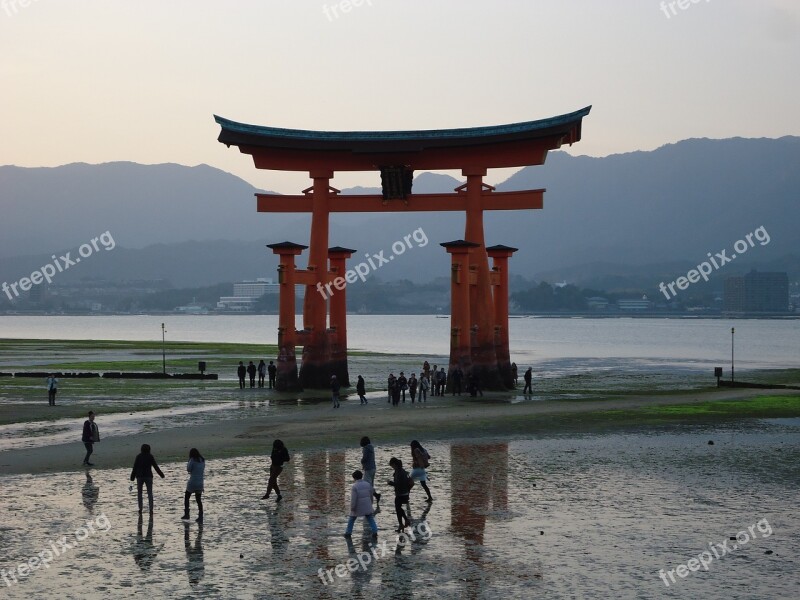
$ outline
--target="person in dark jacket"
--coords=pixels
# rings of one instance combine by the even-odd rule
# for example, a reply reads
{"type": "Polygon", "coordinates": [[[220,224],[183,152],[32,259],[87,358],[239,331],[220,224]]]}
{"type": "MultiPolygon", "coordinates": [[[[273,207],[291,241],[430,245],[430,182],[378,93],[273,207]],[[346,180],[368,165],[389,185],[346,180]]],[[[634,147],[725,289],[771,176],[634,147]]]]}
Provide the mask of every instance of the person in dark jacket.
{"type": "Polygon", "coordinates": [[[82,440],[84,444],[87,452],[83,461],[83,466],[95,466],[88,461],[93,451],[93,443],[100,441],[99,431],[98,426],[94,423],[95,417],[95,413],[89,410],[88,419],[83,423],[82,440]]]}
{"type": "Polygon", "coordinates": [[[417,391],[418,381],[414,373],[412,373],[408,381],[409,392],[411,403],[414,403],[415,401],[417,391]]]}
{"type": "Polygon", "coordinates": [[[452,396],[456,395],[457,392],[460,397],[462,391],[462,383],[464,375],[463,371],[460,367],[456,367],[456,369],[452,373],[452,396]]]}
{"type": "Polygon", "coordinates": [[[247,368],[244,366],[242,361],[240,361],[238,366],[237,373],[239,381],[239,385],[240,389],[245,389],[245,378],[247,374],[247,368]]]}
{"type": "Polygon", "coordinates": [[[256,377],[257,369],[253,362],[250,360],[246,370],[249,377],[250,384],[250,388],[254,388],[256,384],[256,377]]]}
{"type": "Polygon", "coordinates": [[[529,367],[524,374],[524,379],[525,385],[523,390],[523,394],[528,393],[532,393],[532,369],[533,368],[529,367]]]}
{"type": "Polygon", "coordinates": [[[269,379],[269,388],[271,389],[275,387],[276,382],[277,366],[271,360],[267,368],[269,379]]]}
{"type": "Polygon", "coordinates": [[[142,444],[140,454],[136,457],[130,477],[131,482],[136,480],[137,486],[137,494],[139,514],[141,514],[143,509],[142,487],[146,485],[149,505],[149,513],[153,515],[153,495],[152,491],[153,477],[153,468],[163,480],[165,476],[158,466],[154,457],[151,453],[151,447],[147,444],[142,444]]]}
{"type": "Polygon", "coordinates": [[[359,397],[362,404],[367,404],[368,402],[365,396],[365,381],[363,377],[359,375],[357,380],[356,391],[359,397]]]}
{"type": "Polygon", "coordinates": [[[396,384],[399,388],[399,389],[402,394],[402,402],[405,403],[406,397],[406,391],[408,388],[408,381],[401,370],[399,377],[397,379],[396,384]]]}
{"type": "Polygon", "coordinates": [[[430,456],[417,440],[413,440],[410,445],[412,454],[412,467],[411,476],[414,481],[419,481],[427,496],[427,502],[432,502],[433,500],[430,490],[427,485],[428,479],[426,469],[429,465],[430,456]]]}
{"type": "Polygon", "coordinates": [[[394,470],[394,474],[393,479],[388,481],[388,485],[394,487],[395,493],[395,508],[399,526],[397,532],[403,531],[405,527],[411,527],[411,522],[403,508],[403,504],[408,504],[410,490],[413,483],[407,471],[403,469],[402,461],[396,457],[392,457],[388,463],[394,470]]]}
{"type": "Polygon", "coordinates": [[[513,381],[515,388],[518,384],[518,368],[515,362],[512,362],[511,367],[511,373],[513,381]]]}
{"type": "Polygon", "coordinates": [[[271,492],[274,489],[277,495],[276,502],[280,502],[282,498],[278,484],[277,479],[283,469],[285,463],[290,461],[290,457],[287,449],[284,443],[280,440],[276,439],[273,444],[271,456],[270,474],[267,491],[261,499],[269,499],[271,492]]]}
{"type": "Polygon", "coordinates": [[[392,402],[394,398],[394,392],[396,385],[396,378],[393,373],[390,373],[387,384],[388,398],[387,402],[392,402]]]}

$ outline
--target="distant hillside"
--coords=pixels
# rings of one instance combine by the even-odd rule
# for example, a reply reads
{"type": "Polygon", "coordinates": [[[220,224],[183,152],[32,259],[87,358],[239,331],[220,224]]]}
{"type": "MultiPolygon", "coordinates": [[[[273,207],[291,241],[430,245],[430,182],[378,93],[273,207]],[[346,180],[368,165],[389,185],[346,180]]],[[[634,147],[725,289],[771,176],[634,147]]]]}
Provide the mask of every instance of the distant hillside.
{"type": "MultiPolygon", "coordinates": [[[[547,187],[544,211],[486,212],[486,242],[507,244],[521,248],[511,262],[512,272],[529,278],[542,273],[554,281],[581,274],[587,282],[602,274],[650,278],[631,266],[658,264],[665,274],[705,260],[707,253],[726,249],[762,225],[772,238],[768,245],[754,247],[738,265],[768,263],[796,252],[800,224],[800,137],[775,139],[689,140],[654,150],[596,158],[551,153],[545,165],[523,169],[497,188],[503,190],[547,187]]],[[[237,177],[208,166],[140,165],[129,162],[97,165],[76,164],[53,168],[0,167],[0,281],[15,281],[48,261],[53,253],[72,250],[108,229],[118,245],[114,252],[103,252],[62,274],[61,278],[167,279],[180,286],[210,285],[218,282],[275,274],[276,262],[264,244],[286,240],[308,243],[310,216],[256,214],[253,186],[237,177]]],[[[416,247],[375,274],[383,280],[406,278],[423,282],[447,272],[448,258],[438,243],[464,237],[463,214],[426,212],[403,214],[333,214],[330,243],[359,249],[353,260],[390,248],[393,242],[421,227],[429,240],[424,248],[416,247]]],[[[415,179],[415,192],[450,192],[460,182],[447,175],[422,173],[415,179]]],[[[351,193],[378,193],[377,188],[357,188],[351,193]]],[[[365,181],[375,181],[374,174],[365,174],[365,181]]]]}

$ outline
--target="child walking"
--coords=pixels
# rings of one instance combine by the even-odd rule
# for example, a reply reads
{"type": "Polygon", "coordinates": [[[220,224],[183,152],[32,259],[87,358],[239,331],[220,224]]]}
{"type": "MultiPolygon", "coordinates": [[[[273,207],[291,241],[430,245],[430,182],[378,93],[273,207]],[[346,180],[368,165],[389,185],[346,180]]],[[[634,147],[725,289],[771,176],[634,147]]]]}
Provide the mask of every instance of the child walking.
{"type": "Polygon", "coordinates": [[[184,513],[182,520],[190,520],[190,496],[194,494],[198,510],[198,514],[197,523],[203,523],[203,505],[201,497],[204,490],[204,478],[205,460],[196,448],[192,448],[189,453],[189,459],[187,465],[187,470],[189,474],[189,479],[187,483],[184,500],[184,513]]]}
{"type": "Polygon", "coordinates": [[[372,485],[363,479],[363,473],[359,470],[355,470],[352,475],[354,482],[351,488],[351,497],[350,514],[346,531],[344,537],[351,537],[354,524],[358,517],[366,517],[372,531],[373,537],[377,536],[378,530],[374,517],[374,512],[372,504],[372,496],[374,491],[372,485]]]}

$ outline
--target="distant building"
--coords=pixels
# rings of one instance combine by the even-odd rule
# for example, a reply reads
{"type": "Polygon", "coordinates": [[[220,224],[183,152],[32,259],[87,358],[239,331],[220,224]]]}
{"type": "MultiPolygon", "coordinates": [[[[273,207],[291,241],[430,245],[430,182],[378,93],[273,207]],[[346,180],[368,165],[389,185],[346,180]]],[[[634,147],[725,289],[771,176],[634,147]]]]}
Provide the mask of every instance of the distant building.
{"type": "Polygon", "coordinates": [[[634,312],[639,311],[647,311],[653,309],[653,302],[648,299],[645,294],[641,299],[621,299],[617,301],[618,308],[622,311],[634,312]]]}
{"type": "Polygon", "coordinates": [[[788,274],[784,272],[760,273],[754,270],[744,276],[730,277],[725,280],[724,293],[724,312],[744,313],[761,312],[774,313],[787,312],[789,308],[789,295],[788,274]]]}
{"type": "MultiPolygon", "coordinates": [[[[217,309],[220,310],[238,312],[248,312],[253,311],[258,300],[265,295],[278,294],[281,285],[268,278],[259,278],[255,280],[247,280],[233,284],[233,296],[221,297],[217,303],[217,309]]],[[[303,289],[306,286],[296,286],[296,293],[303,289]]]]}
{"type": "Polygon", "coordinates": [[[587,307],[591,310],[605,310],[608,308],[609,300],[603,297],[591,297],[586,299],[587,307]]]}

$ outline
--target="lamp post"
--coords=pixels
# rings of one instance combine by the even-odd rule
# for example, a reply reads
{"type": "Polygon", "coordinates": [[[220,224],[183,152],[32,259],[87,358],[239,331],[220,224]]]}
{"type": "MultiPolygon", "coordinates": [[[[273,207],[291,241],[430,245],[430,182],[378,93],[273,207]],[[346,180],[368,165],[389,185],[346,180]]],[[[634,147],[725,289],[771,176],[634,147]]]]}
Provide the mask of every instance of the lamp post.
{"type": "Polygon", "coordinates": [[[166,374],[166,369],[165,348],[165,334],[166,330],[165,325],[162,321],[161,327],[162,329],[162,364],[163,374],[166,374]]]}
{"type": "Polygon", "coordinates": [[[731,331],[731,381],[734,382],[734,338],[735,330],[732,326],[731,331]]]}

